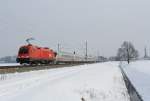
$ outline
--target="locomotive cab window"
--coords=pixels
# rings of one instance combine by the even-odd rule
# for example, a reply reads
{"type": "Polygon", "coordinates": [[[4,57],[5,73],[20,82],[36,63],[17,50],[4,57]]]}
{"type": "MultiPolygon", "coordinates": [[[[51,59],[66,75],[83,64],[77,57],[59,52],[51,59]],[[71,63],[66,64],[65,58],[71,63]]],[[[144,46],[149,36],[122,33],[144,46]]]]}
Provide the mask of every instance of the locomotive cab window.
{"type": "Polygon", "coordinates": [[[28,49],[24,47],[22,47],[21,49],[20,47],[19,54],[27,54],[28,53],[28,49]]]}

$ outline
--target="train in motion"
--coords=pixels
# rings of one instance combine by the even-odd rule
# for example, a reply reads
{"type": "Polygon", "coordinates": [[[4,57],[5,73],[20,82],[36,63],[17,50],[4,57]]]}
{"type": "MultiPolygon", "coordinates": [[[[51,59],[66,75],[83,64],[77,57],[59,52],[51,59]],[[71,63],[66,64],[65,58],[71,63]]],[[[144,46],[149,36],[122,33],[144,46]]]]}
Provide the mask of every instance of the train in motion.
{"type": "Polygon", "coordinates": [[[45,47],[40,47],[30,44],[22,46],[19,49],[16,61],[18,62],[16,63],[25,64],[47,64],[62,63],[90,63],[97,62],[97,58],[93,57],[87,58],[81,56],[77,56],[75,53],[71,54],[71,53],[69,54],[65,52],[59,53],[59,54],[52,49],[45,47]]]}
{"type": "Polygon", "coordinates": [[[56,59],[57,53],[51,49],[50,49],[46,47],[40,47],[30,44],[26,45],[20,47],[16,61],[21,64],[25,63],[30,64],[39,64],[37,63],[44,64],[48,64],[55,61],[56,59]]]}

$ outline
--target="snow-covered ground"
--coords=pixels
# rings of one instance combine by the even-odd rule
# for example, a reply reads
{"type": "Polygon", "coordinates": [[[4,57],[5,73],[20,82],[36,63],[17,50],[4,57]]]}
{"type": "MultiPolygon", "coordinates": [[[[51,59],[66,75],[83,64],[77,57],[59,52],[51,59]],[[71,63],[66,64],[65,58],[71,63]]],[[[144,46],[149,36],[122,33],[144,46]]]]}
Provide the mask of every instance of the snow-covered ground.
{"type": "Polygon", "coordinates": [[[18,63],[0,63],[0,66],[17,66],[21,64],[18,63]]]}
{"type": "Polygon", "coordinates": [[[150,101],[150,60],[145,60],[141,61],[143,60],[140,61],[132,62],[128,65],[124,65],[123,68],[125,71],[130,80],[137,90],[142,97],[143,100],[146,101],[150,101]]]}
{"type": "Polygon", "coordinates": [[[127,92],[123,78],[119,68],[118,67],[118,63],[116,62],[108,62],[106,63],[102,63],[85,65],[70,67],[60,68],[56,69],[44,70],[28,72],[23,73],[5,74],[5,78],[0,80],[0,101],[82,101],[81,98],[84,98],[85,101],[129,101],[129,96],[127,92]]]}

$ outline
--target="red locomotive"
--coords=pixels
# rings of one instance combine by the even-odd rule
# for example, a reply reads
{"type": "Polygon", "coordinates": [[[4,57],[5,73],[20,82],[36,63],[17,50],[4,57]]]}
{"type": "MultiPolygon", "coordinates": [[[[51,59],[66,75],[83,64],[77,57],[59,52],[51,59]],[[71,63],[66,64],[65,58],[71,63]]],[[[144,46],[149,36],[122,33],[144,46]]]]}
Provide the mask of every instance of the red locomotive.
{"type": "Polygon", "coordinates": [[[25,63],[30,64],[40,64],[38,63],[43,64],[47,64],[55,61],[57,53],[52,50],[53,49],[46,48],[35,46],[31,44],[29,44],[27,45],[21,46],[19,50],[17,58],[17,62],[21,64],[25,63]]]}

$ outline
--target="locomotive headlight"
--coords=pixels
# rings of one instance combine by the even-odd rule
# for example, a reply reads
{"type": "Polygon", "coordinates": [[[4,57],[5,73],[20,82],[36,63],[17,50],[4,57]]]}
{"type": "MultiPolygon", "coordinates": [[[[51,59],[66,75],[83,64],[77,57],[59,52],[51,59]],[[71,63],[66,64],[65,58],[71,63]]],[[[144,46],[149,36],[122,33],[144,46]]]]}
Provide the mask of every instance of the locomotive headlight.
{"type": "Polygon", "coordinates": [[[52,57],[51,53],[50,55],[49,53],[49,57],[52,57]]]}

